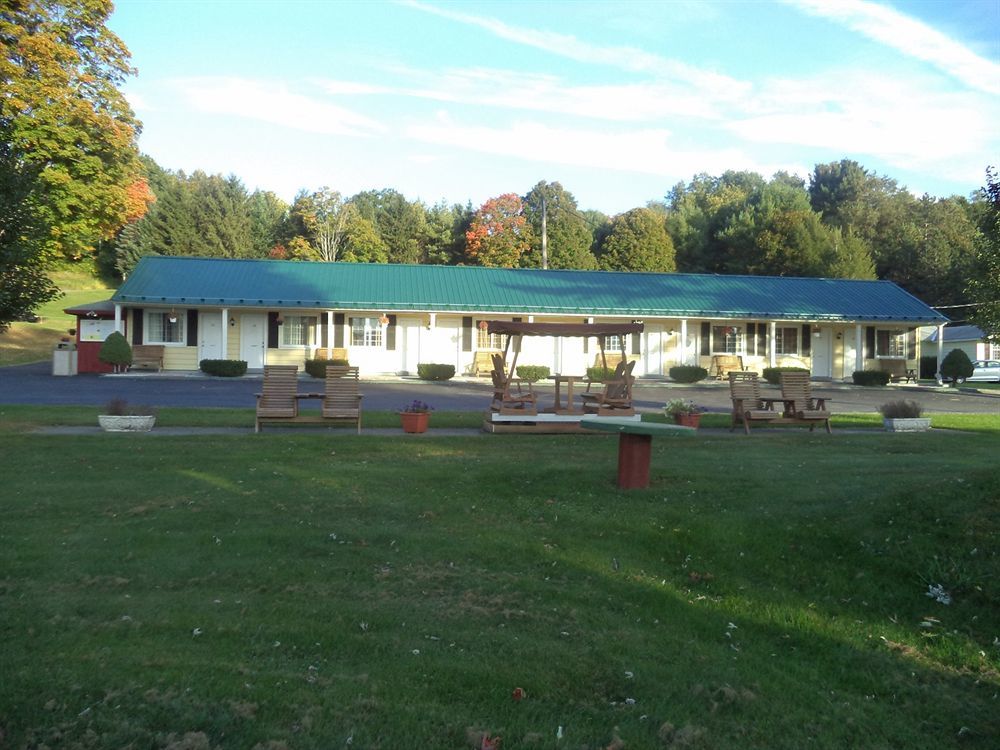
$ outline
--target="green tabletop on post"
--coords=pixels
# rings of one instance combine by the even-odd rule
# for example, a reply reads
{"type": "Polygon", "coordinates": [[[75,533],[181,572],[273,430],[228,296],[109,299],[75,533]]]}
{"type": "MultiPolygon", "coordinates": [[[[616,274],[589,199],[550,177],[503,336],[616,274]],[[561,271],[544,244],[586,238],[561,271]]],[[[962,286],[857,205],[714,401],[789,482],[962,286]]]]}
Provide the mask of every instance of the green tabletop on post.
{"type": "Polygon", "coordinates": [[[647,488],[649,484],[649,472],[651,452],[651,443],[653,435],[692,435],[696,433],[696,428],[677,425],[619,420],[585,418],[579,423],[582,428],[619,434],[618,475],[617,481],[620,488],[624,489],[647,488]]]}

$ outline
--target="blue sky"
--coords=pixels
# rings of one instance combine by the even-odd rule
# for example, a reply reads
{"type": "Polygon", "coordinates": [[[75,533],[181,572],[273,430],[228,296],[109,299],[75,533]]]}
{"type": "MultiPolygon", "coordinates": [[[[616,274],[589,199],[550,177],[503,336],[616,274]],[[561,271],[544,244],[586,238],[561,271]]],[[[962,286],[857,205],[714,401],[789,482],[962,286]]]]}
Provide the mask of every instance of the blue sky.
{"type": "Polygon", "coordinates": [[[1000,164],[1000,0],[893,2],[794,0],[783,2],[586,2],[495,2],[263,0],[119,0],[109,25],[128,45],[139,73],[124,88],[144,127],[139,146],[165,168],[237,175],[251,189],[272,190],[288,202],[299,189],[328,186],[347,195],[366,189],[396,188],[412,200],[480,203],[504,192],[526,193],[539,180],[560,181],[582,206],[614,214],[662,198],[674,185],[702,172],[717,175],[728,169],[749,169],[768,176],[781,169],[807,177],[815,164],[849,157],[919,193],[968,195],[984,183],[985,166],[1000,164]]]}

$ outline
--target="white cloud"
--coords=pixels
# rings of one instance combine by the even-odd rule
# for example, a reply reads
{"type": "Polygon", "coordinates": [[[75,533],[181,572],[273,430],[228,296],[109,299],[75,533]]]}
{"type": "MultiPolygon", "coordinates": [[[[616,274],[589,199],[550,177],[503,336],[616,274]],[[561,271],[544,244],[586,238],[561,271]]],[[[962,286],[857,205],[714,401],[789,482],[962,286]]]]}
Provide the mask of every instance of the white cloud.
{"type": "Polygon", "coordinates": [[[361,136],[384,132],[385,126],[373,119],[344,108],[290,91],[283,83],[231,77],[178,78],[171,82],[196,111],[231,115],[268,122],[297,130],[334,135],[361,136]]]}
{"type": "Polygon", "coordinates": [[[797,7],[811,14],[832,20],[906,55],[932,64],[970,87],[992,94],[1000,94],[1000,65],[979,56],[955,40],[917,20],[886,6],[864,0],[840,0],[833,2],[826,0],[786,0],[797,7]]]}

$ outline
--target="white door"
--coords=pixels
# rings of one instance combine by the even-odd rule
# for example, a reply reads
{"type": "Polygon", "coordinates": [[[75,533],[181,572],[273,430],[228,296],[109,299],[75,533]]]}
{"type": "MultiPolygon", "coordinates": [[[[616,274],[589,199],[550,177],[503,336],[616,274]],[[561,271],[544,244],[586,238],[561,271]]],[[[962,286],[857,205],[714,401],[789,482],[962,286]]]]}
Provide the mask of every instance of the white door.
{"type": "Polygon", "coordinates": [[[263,314],[243,314],[241,318],[240,341],[240,358],[247,362],[248,369],[263,369],[265,362],[267,327],[267,316],[263,314]]]}
{"type": "Polygon", "coordinates": [[[417,373],[417,366],[420,361],[420,348],[421,326],[420,322],[410,321],[406,321],[401,324],[400,329],[401,337],[403,370],[408,374],[413,375],[417,373]]]}
{"type": "Polygon", "coordinates": [[[644,335],[645,339],[644,354],[644,374],[658,376],[663,374],[662,360],[663,346],[663,330],[661,326],[647,326],[644,335]]]}
{"type": "Polygon", "coordinates": [[[828,378],[832,376],[832,351],[831,347],[832,339],[832,331],[828,328],[821,328],[819,331],[819,336],[813,336],[811,344],[812,365],[811,374],[814,377],[828,378]]]}
{"type": "Polygon", "coordinates": [[[199,359],[225,359],[222,347],[223,319],[221,313],[199,313],[198,325],[199,343],[199,359]]]}

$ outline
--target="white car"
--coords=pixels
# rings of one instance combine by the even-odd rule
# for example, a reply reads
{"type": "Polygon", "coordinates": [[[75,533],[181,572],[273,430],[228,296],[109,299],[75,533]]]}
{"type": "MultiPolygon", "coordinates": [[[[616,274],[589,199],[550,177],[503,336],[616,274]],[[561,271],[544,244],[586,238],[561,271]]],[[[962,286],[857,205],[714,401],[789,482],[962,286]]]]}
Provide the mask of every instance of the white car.
{"type": "Polygon", "coordinates": [[[974,367],[973,374],[966,380],[971,381],[985,381],[1000,382],[1000,360],[977,360],[972,363],[974,367]]]}

